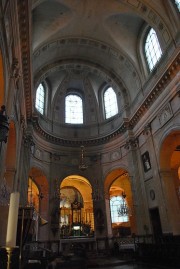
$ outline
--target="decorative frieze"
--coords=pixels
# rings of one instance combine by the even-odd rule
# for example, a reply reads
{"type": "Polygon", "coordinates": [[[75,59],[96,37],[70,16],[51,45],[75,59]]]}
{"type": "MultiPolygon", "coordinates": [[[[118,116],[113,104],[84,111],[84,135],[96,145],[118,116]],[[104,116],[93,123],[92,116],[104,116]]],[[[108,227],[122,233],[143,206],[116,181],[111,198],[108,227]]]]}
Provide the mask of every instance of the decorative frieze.
{"type": "MultiPolygon", "coordinates": [[[[31,56],[30,54],[31,50],[29,46],[31,42],[30,43],[29,32],[29,24],[30,20],[29,15],[29,1],[25,0],[19,0],[17,1],[18,5],[18,10],[19,28],[20,38],[21,52],[22,70],[23,76],[22,76],[24,91],[25,99],[26,105],[25,103],[27,119],[30,119],[32,115],[32,107],[31,80],[31,66],[30,62],[31,60],[31,56]]],[[[14,71],[16,76],[18,75],[16,62],[15,64],[14,62],[14,71]]]]}
{"type": "MultiPolygon", "coordinates": [[[[129,69],[133,72],[137,74],[137,73],[133,65],[129,60],[124,54],[122,56],[122,52],[118,51],[111,47],[107,44],[105,44],[99,41],[85,38],[70,37],[70,38],[63,39],[59,39],[50,43],[44,45],[37,50],[34,54],[34,59],[38,58],[45,50],[56,49],[58,49],[61,45],[61,47],[69,45],[84,46],[94,49],[102,51],[102,52],[107,54],[107,57],[109,54],[109,57],[113,57],[119,61],[119,59],[123,59],[123,63],[121,63],[121,60],[119,64],[122,64],[126,63],[127,68],[127,72],[129,69]]],[[[141,83],[139,82],[140,80],[138,76],[138,78],[138,83],[141,83]]],[[[77,67],[77,63],[75,63],[76,65],[77,67]]]]}
{"type": "Polygon", "coordinates": [[[161,111],[158,116],[159,122],[162,127],[167,121],[173,117],[173,115],[171,107],[169,103],[161,110],[161,111]]]}
{"type": "MultiPolygon", "coordinates": [[[[129,5],[134,10],[141,15],[146,18],[145,20],[151,25],[158,29],[162,32],[162,36],[166,44],[168,44],[170,41],[170,36],[171,36],[168,28],[164,22],[163,23],[162,19],[157,12],[156,13],[154,9],[150,8],[152,7],[147,3],[145,6],[144,1],[138,0],[123,0],[125,4],[129,5]]],[[[116,0],[119,1],[121,0],[116,0]]]]}
{"type": "Polygon", "coordinates": [[[179,54],[165,73],[152,90],[139,108],[130,121],[130,126],[133,128],[153,104],[159,96],[165,89],[167,84],[173,79],[178,71],[178,68],[180,60],[180,56],[179,54]]]}

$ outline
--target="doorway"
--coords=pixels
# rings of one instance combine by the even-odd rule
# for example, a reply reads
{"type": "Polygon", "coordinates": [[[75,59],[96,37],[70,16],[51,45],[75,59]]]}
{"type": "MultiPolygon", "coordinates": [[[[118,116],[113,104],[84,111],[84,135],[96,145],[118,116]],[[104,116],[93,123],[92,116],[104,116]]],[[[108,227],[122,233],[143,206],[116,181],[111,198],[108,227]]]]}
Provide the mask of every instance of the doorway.
{"type": "Polygon", "coordinates": [[[162,229],[160,217],[159,213],[159,209],[157,208],[152,208],[154,209],[150,209],[149,212],[150,212],[150,216],[152,227],[153,232],[155,241],[162,236],[162,229]]]}

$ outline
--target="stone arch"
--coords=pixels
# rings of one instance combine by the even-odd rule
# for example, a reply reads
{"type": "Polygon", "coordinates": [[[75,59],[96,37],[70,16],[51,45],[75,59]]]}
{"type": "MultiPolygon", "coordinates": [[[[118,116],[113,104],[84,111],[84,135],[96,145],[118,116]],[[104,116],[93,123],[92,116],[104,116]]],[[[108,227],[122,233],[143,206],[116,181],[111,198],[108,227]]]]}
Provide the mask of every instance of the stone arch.
{"type": "Polygon", "coordinates": [[[180,229],[179,225],[180,221],[180,182],[178,173],[180,165],[180,130],[173,130],[167,134],[164,138],[161,144],[159,156],[159,162],[161,179],[163,183],[165,202],[166,200],[167,213],[169,217],[170,228],[169,228],[171,233],[176,234],[180,234],[180,229]]]}
{"type": "MultiPolygon", "coordinates": [[[[111,70],[108,70],[105,66],[99,65],[96,63],[91,62],[86,60],[77,59],[73,59],[73,61],[71,60],[67,60],[65,61],[61,60],[57,61],[53,64],[48,64],[46,65],[37,72],[36,71],[35,79],[35,83],[37,84],[46,79],[49,75],[50,74],[57,71],[65,71],[75,69],[78,67],[79,71],[84,69],[88,74],[88,72],[94,74],[110,84],[113,87],[119,90],[123,98],[124,104],[128,105],[131,101],[131,98],[127,87],[122,79],[119,74],[117,74],[111,70]]],[[[65,81],[67,80],[66,78],[65,81]]]]}
{"type": "Polygon", "coordinates": [[[161,144],[159,159],[160,161],[160,168],[161,170],[165,170],[177,167],[178,165],[178,158],[175,158],[175,156],[173,156],[175,150],[179,151],[176,149],[179,144],[180,146],[180,130],[171,130],[173,131],[169,132],[163,140],[161,144]],[[173,157],[173,161],[172,159],[173,157]]]}
{"type": "MultiPolygon", "coordinates": [[[[65,200],[66,203],[69,199],[69,204],[73,204],[73,199],[77,199],[80,195],[82,197],[82,201],[83,201],[82,207],[77,218],[78,219],[77,226],[79,226],[82,232],[78,231],[81,233],[78,235],[84,235],[85,231],[89,230],[88,231],[87,235],[89,235],[93,233],[94,229],[94,216],[93,207],[92,192],[92,188],[91,184],[88,179],[83,176],[82,176],[74,174],[72,175],[67,176],[61,181],[60,186],[60,204],[61,206],[61,201],[65,200]],[[79,193],[78,197],[73,196],[73,192],[75,195],[75,191],[77,195],[79,193]]],[[[69,233],[74,236],[73,225],[75,226],[76,225],[75,221],[76,217],[72,212],[72,208],[67,206],[65,206],[61,208],[60,218],[61,222],[66,218],[67,223],[64,225],[61,224],[61,230],[60,233],[62,237],[65,231],[69,233]],[[66,231],[65,226],[69,226],[70,226],[70,230],[66,231]]]]}
{"type": "Polygon", "coordinates": [[[119,167],[119,168],[114,169],[107,173],[104,183],[104,191],[106,195],[105,200],[106,198],[106,204],[107,222],[111,224],[112,231],[108,231],[111,233],[119,233],[122,229],[123,225],[125,226],[125,230],[131,233],[135,233],[136,232],[135,223],[135,218],[133,210],[133,200],[132,193],[130,176],[127,170],[119,167]],[[116,196],[122,196],[123,193],[127,194],[125,198],[128,205],[129,209],[131,209],[131,214],[129,211],[129,221],[125,224],[118,224],[117,222],[117,225],[112,224],[111,218],[111,214],[110,203],[109,201],[111,197],[116,196]]]}
{"type": "MultiPolygon", "coordinates": [[[[50,221],[49,220],[49,184],[46,176],[43,170],[38,167],[35,166],[31,167],[29,173],[29,177],[36,185],[39,191],[39,195],[35,193],[36,196],[38,196],[39,208],[39,212],[37,212],[38,216],[38,222],[39,220],[38,227],[38,232],[37,237],[40,241],[41,238],[45,238],[48,239],[48,233],[47,226],[45,226],[41,224],[42,220],[50,221]]],[[[36,198],[35,200],[37,201],[37,197],[36,198]]]]}
{"type": "Polygon", "coordinates": [[[104,189],[105,193],[108,193],[111,185],[116,178],[121,175],[125,173],[127,173],[127,167],[125,166],[121,166],[121,168],[118,166],[116,166],[111,169],[107,171],[106,172],[104,175],[105,180],[104,183],[104,189]]]}
{"type": "Polygon", "coordinates": [[[166,45],[167,46],[170,42],[172,40],[172,36],[168,27],[166,23],[163,19],[163,16],[150,6],[149,3],[144,4],[143,1],[140,0],[136,1],[137,2],[133,4],[127,0],[125,0],[124,4],[128,6],[134,13],[139,15],[141,17],[150,25],[158,31],[161,35],[163,40],[166,45]],[[149,15],[150,13],[151,15],[151,16],[149,15]]]}
{"type": "Polygon", "coordinates": [[[41,193],[47,198],[49,191],[49,184],[46,176],[43,170],[38,167],[33,166],[33,168],[32,166],[29,172],[29,177],[31,177],[33,181],[34,181],[38,188],[40,193],[41,193]]]}
{"type": "Polygon", "coordinates": [[[39,190],[39,187],[32,177],[29,177],[28,182],[27,202],[27,205],[31,207],[31,206],[34,207],[37,212],[39,212],[39,202],[40,194],[41,194],[39,190]]]}

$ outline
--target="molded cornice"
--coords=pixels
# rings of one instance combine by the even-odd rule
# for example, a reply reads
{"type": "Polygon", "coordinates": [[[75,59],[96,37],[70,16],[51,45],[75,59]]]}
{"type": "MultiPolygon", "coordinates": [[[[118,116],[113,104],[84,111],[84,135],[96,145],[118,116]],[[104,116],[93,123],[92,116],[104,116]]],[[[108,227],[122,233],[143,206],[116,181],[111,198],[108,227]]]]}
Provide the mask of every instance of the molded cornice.
{"type": "Polygon", "coordinates": [[[172,63],[168,69],[161,78],[156,84],[155,86],[144,101],[132,118],[131,117],[130,123],[130,127],[133,128],[135,128],[134,127],[140,119],[147,111],[152,105],[158,97],[165,89],[166,87],[170,82],[176,75],[180,68],[180,53],[172,63]]]}
{"type": "Polygon", "coordinates": [[[20,41],[21,50],[22,68],[23,72],[22,77],[25,98],[26,114],[27,119],[31,119],[32,113],[32,97],[31,90],[32,86],[31,79],[31,52],[30,43],[31,45],[30,38],[30,30],[29,23],[31,20],[29,14],[30,11],[31,13],[31,9],[29,4],[29,0],[19,0],[17,1],[18,7],[19,29],[20,41]]]}
{"type": "Polygon", "coordinates": [[[166,87],[176,75],[178,73],[179,69],[180,55],[178,55],[161,78],[157,83],[136,112],[130,120],[126,119],[123,119],[122,125],[115,131],[112,133],[106,136],[100,138],[83,140],[71,140],[62,138],[55,136],[53,136],[53,134],[48,133],[40,126],[37,115],[36,117],[35,115],[32,120],[35,131],[44,139],[45,139],[50,142],[56,144],[70,146],[89,145],[93,145],[102,144],[106,143],[120,136],[128,130],[132,130],[139,121],[152,105],[159,96],[165,89],[166,87]]]}

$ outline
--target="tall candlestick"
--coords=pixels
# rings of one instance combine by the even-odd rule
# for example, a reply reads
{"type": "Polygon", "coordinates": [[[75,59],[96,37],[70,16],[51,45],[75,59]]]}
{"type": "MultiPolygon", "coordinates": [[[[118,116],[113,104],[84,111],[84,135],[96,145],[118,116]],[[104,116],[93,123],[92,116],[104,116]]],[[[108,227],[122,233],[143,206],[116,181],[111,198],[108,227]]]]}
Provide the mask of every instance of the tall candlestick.
{"type": "Polygon", "coordinates": [[[13,192],[15,193],[11,193],[10,200],[9,212],[8,219],[7,231],[6,240],[6,247],[15,247],[16,245],[17,226],[18,220],[19,201],[19,197],[21,195],[17,192],[13,192]]]}

